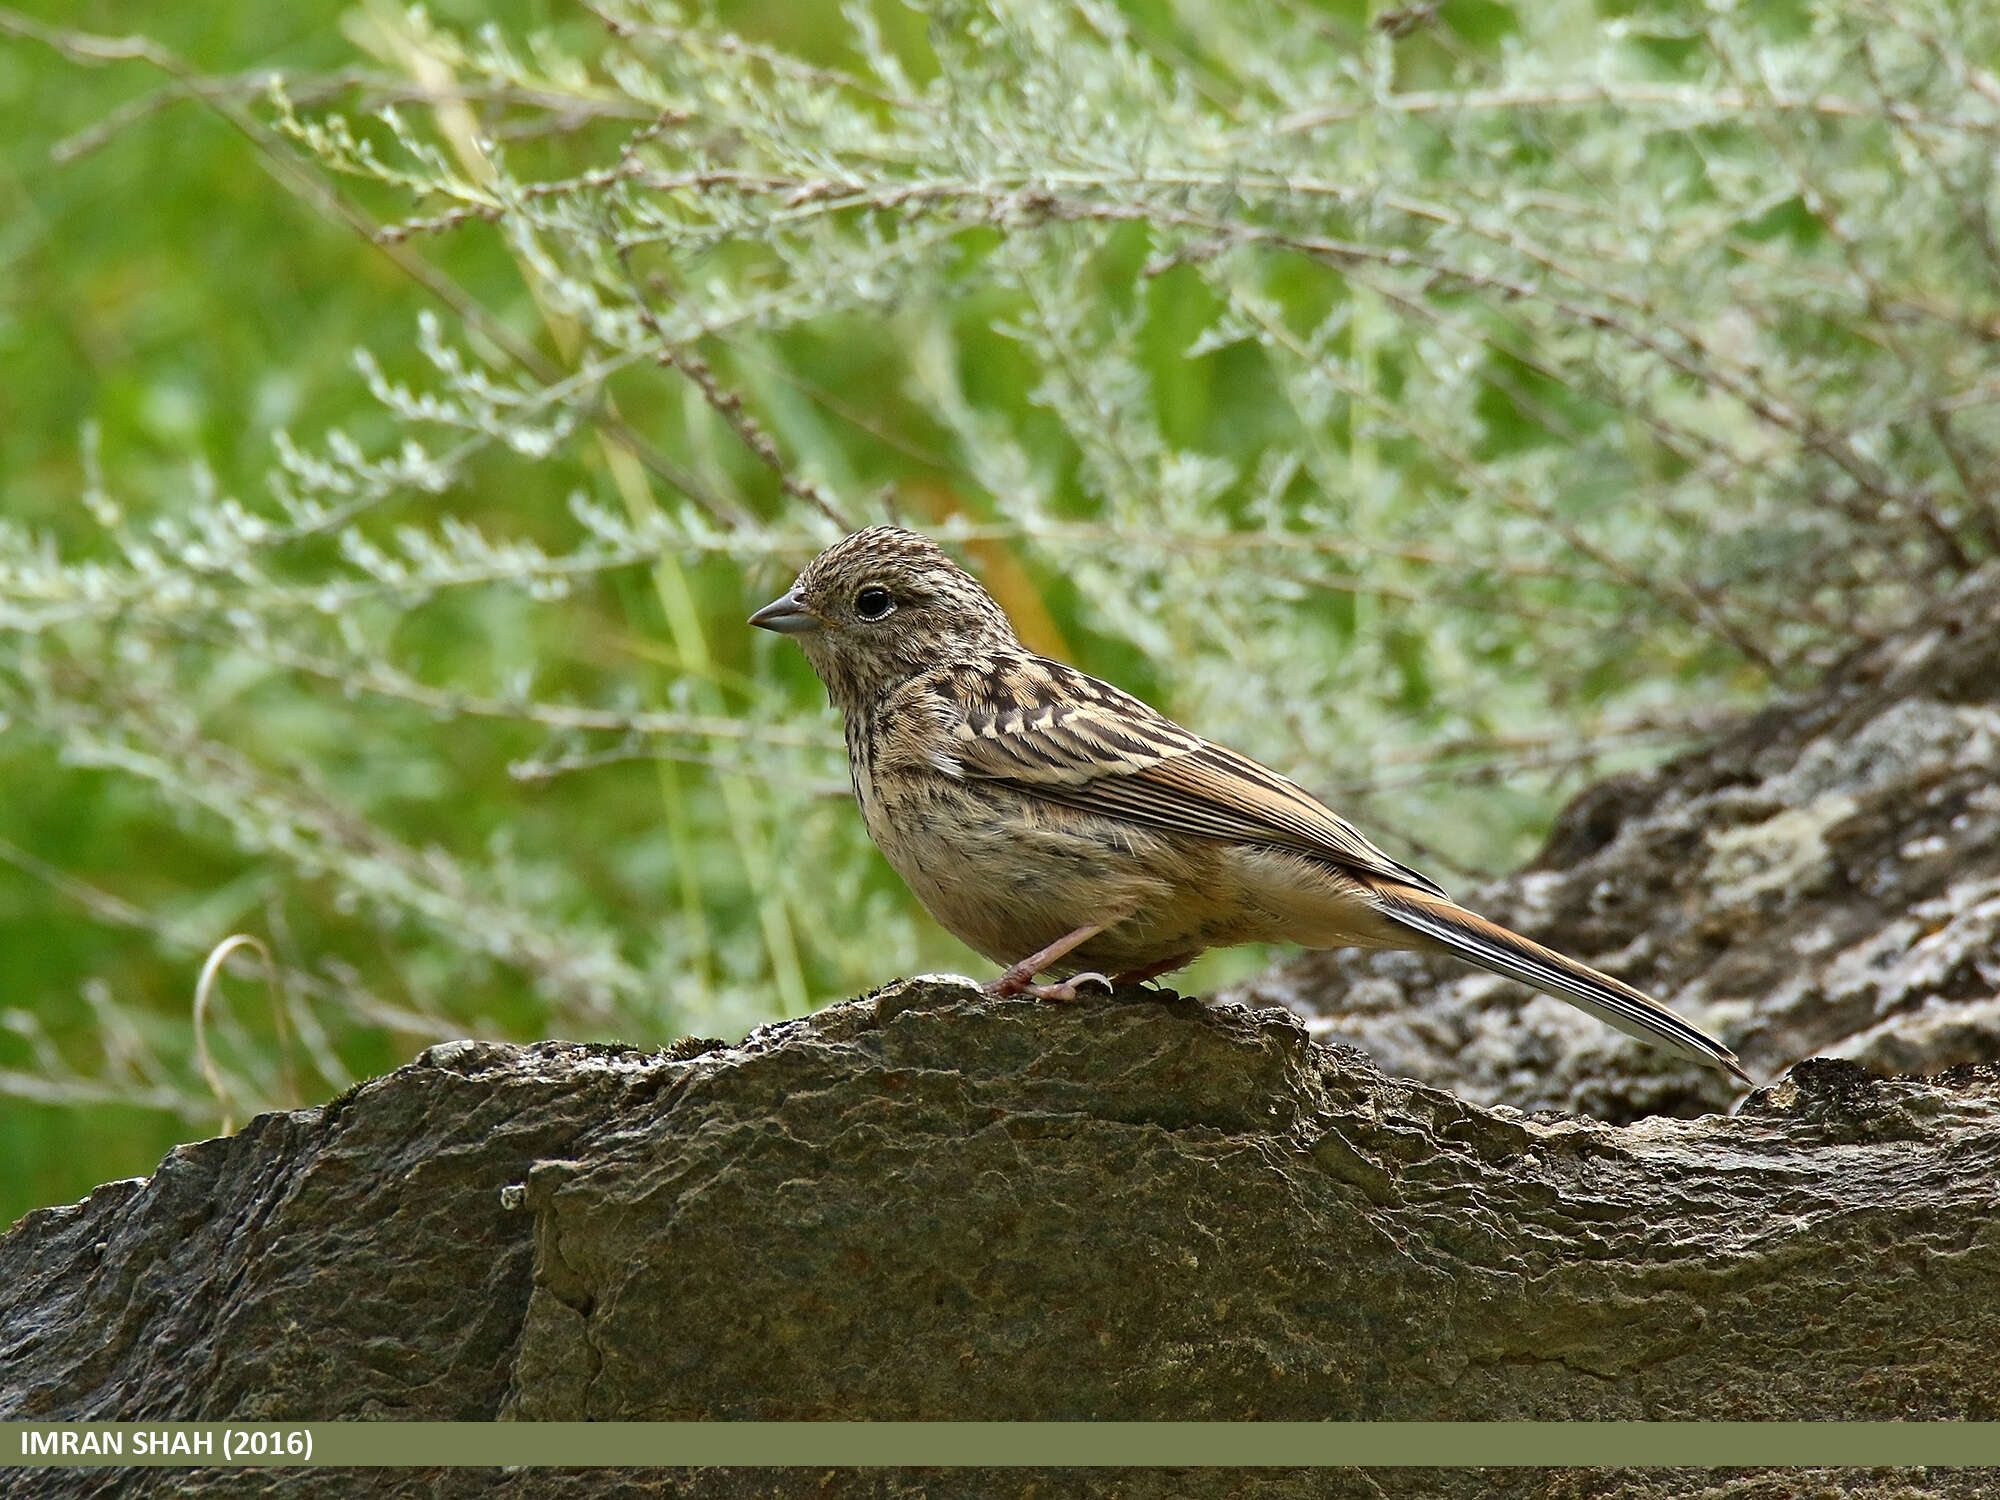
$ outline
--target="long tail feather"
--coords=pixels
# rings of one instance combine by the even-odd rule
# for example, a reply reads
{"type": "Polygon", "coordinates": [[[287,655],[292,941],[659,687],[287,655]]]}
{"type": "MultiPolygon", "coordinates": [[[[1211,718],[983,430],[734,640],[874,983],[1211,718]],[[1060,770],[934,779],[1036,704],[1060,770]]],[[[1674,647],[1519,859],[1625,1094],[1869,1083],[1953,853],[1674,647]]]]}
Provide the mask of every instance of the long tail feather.
{"type": "Polygon", "coordinates": [[[1565,1000],[1621,1032],[1679,1055],[1729,1072],[1747,1084],[1752,1082],[1733,1052],[1711,1036],[1635,988],[1462,908],[1417,890],[1377,886],[1378,910],[1389,921],[1437,944],[1463,960],[1565,1000]]]}

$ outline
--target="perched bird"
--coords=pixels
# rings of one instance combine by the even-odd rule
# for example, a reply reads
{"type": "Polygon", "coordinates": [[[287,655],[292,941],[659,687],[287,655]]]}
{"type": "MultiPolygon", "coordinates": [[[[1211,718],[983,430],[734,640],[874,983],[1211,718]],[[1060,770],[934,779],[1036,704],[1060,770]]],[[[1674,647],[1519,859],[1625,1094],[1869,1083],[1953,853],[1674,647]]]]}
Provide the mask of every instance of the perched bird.
{"type": "Polygon", "coordinates": [[[796,638],[844,718],[852,781],[870,836],[941,926],[1005,970],[988,991],[1071,999],[1084,978],[1135,983],[1187,965],[1206,949],[1254,941],[1443,952],[1564,999],[1624,1033],[1749,1081],[1730,1049],[1635,988],[1457,906],[1437,883],[1386,854],[1297,784],[1239,753],[1201,738],[1120,689],[1025,648],[994,598],[929,539],[895,527],[872,527],[835,542],[808,565],[788,592],[752,614],[749,624],[796,638]],[[1043,973],[1074,976],[1061,983],[1036,984],[1043,973]]]}

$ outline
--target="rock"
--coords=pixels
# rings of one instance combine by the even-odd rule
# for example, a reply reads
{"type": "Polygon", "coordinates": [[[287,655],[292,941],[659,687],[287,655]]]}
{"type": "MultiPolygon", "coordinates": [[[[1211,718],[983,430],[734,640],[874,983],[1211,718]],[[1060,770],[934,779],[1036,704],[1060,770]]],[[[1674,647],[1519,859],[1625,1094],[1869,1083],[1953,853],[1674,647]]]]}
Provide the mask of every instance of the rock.
{"type": "Polygon", "coordinates": [[[79,1205],[29,1214],[0,1245],[0,1417],[25,1418],[1030,1419],[1986,1418],[2000,1417],[2000,1069],[1968,1067],[1933,1083],[1877,1080],[1852,1061],[1812,1062],[1732,1116],[1618,1126],[1481,1109],[1427,1086],[1383,1078],[1356,1053],[1315,1043],[1295,1016],[1135,991],[1060,1005],[914,981],[692,1056],[558,1045],[452,1044],[323,1108],[261,1117],[236,1137],[178,1149],[150,1181],[112,1184],[79,1205]]]}
{"type": "MultiPolygon", "coordinates": [[[[1714,745],[1683,756],[1653,774],[1616,777],[1583,794],[1562,816],[1537,862],[1516,877],[1454,894],[1467,904],[1645,988],[1732,1044],[1753,1076],[1772,1079],[1803,1057],[1848,1057],[1880,1073],[1932,1074],[1960,1064],[2000,1059],[2000,568],[1987,568],[1904,633],[1854,653],[1811,692],[1760,712],[1714,745]]],[[[1348,952],[1303,955],[1233,994],[1248,1005],[1283,1003],[1310,1017],[1316,1034],[1360,1047],[1386,1071],[1432,1083],[1476,1102],[1568,1110],[1617,1121],[1722,1108],[1739,1090],[1726,1078],[1625,1039],[1559,1002],[1442,959],[1348,952]]]]}

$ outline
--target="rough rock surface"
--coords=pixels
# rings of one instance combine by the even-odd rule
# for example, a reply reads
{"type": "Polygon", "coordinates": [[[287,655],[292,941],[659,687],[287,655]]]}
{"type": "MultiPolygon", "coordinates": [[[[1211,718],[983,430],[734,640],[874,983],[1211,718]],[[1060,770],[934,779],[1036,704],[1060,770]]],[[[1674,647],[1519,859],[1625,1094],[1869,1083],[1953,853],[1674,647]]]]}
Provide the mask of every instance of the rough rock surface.
{"type": "Polygon", "coordinates": [[[1479,1109],[1312,1040],[1296,1016],[1134,992],[1067,1005],[987,998],[959,981],[915,980],[703,1052],[452,1043],[322,1109],[262,1117],[235,1137],[179,1149],[150,1181],[112,1184],[77,1206],[31,1213],[0,1245],[0,1417],[841,1418],[1995,1418],[2000,1401],[2000,1069],[1970,1067],[1932,1083],[1876,1080],[1851,1062],[1811,1063],[1734,1115],[1618,1126],[1479,1109]]]}
{"type": "MultiPolygon", "coordinates": [[[[1762,1080],[1809,1056],[1852,1058],[1881,1073],[1931,1074],[1959,1064],[2000,1059],[2000,570],[1986,569],[1909,631],[1852,655],[1809,694],[1758,713],[1722,739],[1651,774],[1611,778],[1568,807],[1535,865],[1508,880],[1453,893],[1469,905],[1644,987],[1725,1039],[1762,1080]]],[[[1417,1078],[1479,1102],[1569,1110],[1617,1121],[1722,1108],[1739,1090],[1729,1079],[1629,1041],[1560,1002],[1439,958],[1348,952],[1304,955],[1233,994],[1251,1006],[1283,1003],[1313,1018],[1315,1034],[1361,1047],[1386,1072],[1417,1078]]]]}

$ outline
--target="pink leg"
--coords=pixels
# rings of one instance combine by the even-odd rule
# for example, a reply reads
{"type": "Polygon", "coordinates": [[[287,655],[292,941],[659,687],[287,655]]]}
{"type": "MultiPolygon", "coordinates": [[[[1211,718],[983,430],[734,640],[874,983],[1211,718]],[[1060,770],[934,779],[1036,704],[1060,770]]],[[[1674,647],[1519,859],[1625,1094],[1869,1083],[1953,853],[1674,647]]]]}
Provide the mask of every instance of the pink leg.
{"type": "Polygon", "coordinates": [[[1058,984],[1040,985],[1033,983],[1033,976],[1104,930],[1112,923],[1098,922],[1077,929],[1009,967],[1002,975],[985,986],[986,992],[998,996],[1031,994],[1044,999],[1067,1000],[1076,998],[1076,984],[1081,980],[1093,978],[1103,980],[1105,976],[1089,974],[1075,976],[1058,984]]]}

